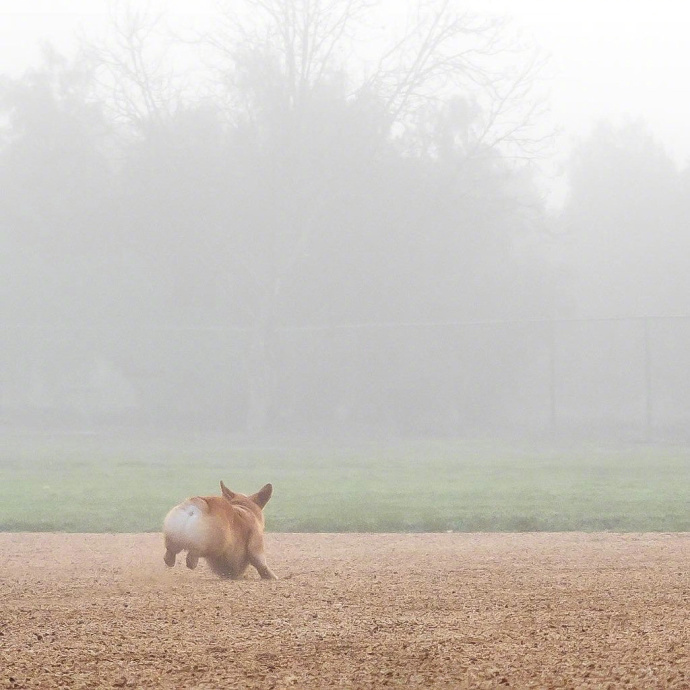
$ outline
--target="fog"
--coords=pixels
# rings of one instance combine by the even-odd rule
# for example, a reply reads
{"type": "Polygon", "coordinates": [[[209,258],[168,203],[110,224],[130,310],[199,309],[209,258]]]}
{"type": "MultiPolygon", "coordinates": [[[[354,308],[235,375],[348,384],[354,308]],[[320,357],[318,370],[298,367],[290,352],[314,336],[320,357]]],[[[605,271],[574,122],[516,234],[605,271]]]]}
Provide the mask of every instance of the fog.
{"type": "MultiPolygon", "coordinates": [[[[487,13],[470,3],[424,2],[403,13],[384,3],[373,11],[365,1],[320,3],[246,0],[187,12],[181,2],[135,10],[118,2],[91,16],[57,17],[60,34],[51,33],[46,10],[31,19],[2,16],[51,41],[0,65],[0,260],[3,286],[0,298],[0,430],[334,436],[603,435],[619,438],[681,437],[690,422],[690,171],[687,165],[687,103],[673,99],[684,86],[681,60],[640,80],[640,97],[617,113],[614,102],[639,73],[635,64],[616,58],[616,50],[638,36],[641,49],[668,24],[634,25],[622,17],[607,63],[591,66],[591,44],[581,43],[582,61],[593,69],[589,93],[556,48],[562,25],[546,39],[547,14],[534,10],[509,18],[498,3],[487,13]]],[[[571,39],[588,31],[572,17],[571,39]]]]}

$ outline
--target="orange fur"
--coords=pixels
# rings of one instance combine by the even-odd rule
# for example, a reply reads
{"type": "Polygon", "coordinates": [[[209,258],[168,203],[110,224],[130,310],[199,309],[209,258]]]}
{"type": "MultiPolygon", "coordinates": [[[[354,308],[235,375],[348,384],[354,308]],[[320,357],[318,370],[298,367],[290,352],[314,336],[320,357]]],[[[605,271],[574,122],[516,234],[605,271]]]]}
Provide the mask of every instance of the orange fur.
{"type": "Polygon", "coordinates": [[[182,551],[187,551],[186,562],[188,568],[195,568],[199,558],[205,558],[212,570],[222,578],[238,579],[250,564],[255,567],[263,579],[277,579],[266,563],[263,540],[264,524],[263,508],[271,497],[273,487],[268,483],[258,492],[249,496],[231,491],[221,482],[222,496],[193,497],[174,507],[165,517],[163,529],[166,552],[163,560],[170,567],[174,566],[177,554],[182,551]]]}

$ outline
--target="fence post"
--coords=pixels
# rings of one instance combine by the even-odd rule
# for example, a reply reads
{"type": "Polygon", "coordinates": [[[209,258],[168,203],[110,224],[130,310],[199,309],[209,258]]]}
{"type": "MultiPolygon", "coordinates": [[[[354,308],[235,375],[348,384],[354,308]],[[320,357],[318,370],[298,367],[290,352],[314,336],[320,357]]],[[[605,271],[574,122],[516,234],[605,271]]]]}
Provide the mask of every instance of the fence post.
{"type": "Polygon", "coordinates": [[[557,421],[556,377],[556,323],[555,319],[551,319],[549,323],[549,401],[550,427],[552,432],[556,431],[557,421]]]}
{"type": "Polygon", "coordinates": [[[645,419],[646,441],[651,438],[653,419],[653,401],[652,378],[652,358],[651,351],[650,322],[650,318],[643,318],[644,363],[645,408],[645,419]]]}

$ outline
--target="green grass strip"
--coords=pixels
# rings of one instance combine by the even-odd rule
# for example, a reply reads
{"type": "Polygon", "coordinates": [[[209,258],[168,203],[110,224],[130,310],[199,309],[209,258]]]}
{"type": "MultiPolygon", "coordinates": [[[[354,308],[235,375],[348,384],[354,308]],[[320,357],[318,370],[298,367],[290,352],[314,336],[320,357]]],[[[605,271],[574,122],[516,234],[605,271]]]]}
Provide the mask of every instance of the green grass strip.
{"type": "Polygon", "coordinates": [[[166,510],[189,495],[217,494],[220,478],[234,490],[250,493],[269,481],[274,484],[274,496],[265,511],[269,531],[309,532],[490,531],[689,531],[690,448],[678,447],[585,445],[566,447],[456,440],[367,443],[347,445],[303,443],[244,446],[223,440],[137,442],[94,437],[60,437],[38,440],[16,437],[5,439],[0,450],[0,531],[130,532],[159,531],[166,510]]]}

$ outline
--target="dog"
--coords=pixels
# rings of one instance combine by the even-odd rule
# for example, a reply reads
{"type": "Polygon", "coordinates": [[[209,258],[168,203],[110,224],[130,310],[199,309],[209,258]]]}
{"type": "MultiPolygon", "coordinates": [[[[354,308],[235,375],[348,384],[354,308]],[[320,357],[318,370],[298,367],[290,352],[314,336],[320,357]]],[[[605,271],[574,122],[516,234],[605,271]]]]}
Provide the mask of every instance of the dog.
{"type": "Polygon", "coordinates": [[[199,558],[205,558],[213,572],[225,579],[239,579],[250,564],[255,568],[262,579],[273,580],[277,579],[268,566],[264,552],[264,523],[263,508],[272,496],[272,484],[266,484],[257,492],[249,496],[231,491],[220,481],[222,496],[192,497],[171,509],[165,518],[163,526],[165,549],[164,561],[168,567],[174,567],[178,552],[187,551],[186,564],[191,570],[197,566],[199,558]]]}

